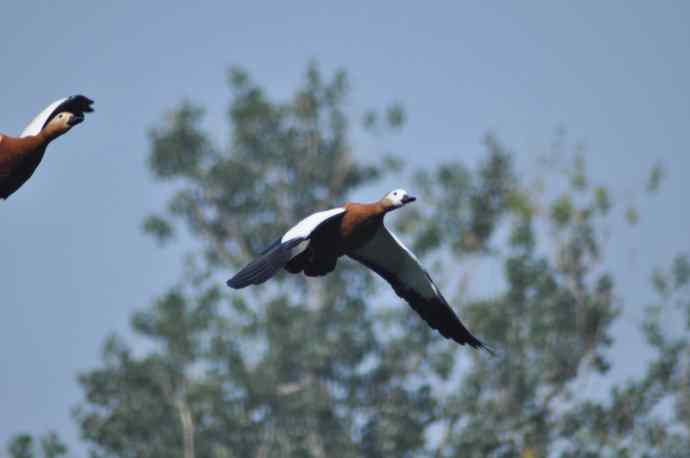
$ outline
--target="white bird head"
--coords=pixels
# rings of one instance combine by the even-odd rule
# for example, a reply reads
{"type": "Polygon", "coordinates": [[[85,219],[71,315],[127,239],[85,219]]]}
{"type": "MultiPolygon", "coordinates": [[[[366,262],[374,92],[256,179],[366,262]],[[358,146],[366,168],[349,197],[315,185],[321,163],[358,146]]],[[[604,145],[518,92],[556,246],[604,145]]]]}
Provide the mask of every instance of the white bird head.
{"type": "Polygon", "coordinates": [[[396,209],[401,207],[416,200],[416,197],[410,195],[403,189],[397,189],[390,192],[383,198],[384,205],[388,208],[392,209],[396,209]]]}
{"type": "Polygon", "coordinates": [[[80,123],[84,120],[83,114],[76,114],[68,112],[60,112],[51,119],[42,130],[51,138],[55,138],[69,131],[74,126],[80,123]]]}

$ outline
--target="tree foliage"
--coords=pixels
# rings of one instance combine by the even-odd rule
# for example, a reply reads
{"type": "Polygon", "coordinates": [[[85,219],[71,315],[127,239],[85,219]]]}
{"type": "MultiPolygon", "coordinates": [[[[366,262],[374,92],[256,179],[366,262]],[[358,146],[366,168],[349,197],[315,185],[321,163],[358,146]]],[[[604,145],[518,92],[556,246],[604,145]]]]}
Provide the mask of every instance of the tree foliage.
{"type": "MultiPolygon", "coordinates": [[[[650,307],[643,331],[657,355],[646,374],[612,390],[610,398],[601,401],[580,397],[579,386],[590,377],[604,377],[610,369],[611,328],[623,305],[605,261],[606,223],[619,208],[606,187],[593,184],[581,153],[543,172],[558,187],[544,191],[516,173],[513,156],[493,135],[486,136],[481,163],[447,162],[434,168],[401,172],[393,166],[404,158],[380,156],[364,158],[353,153],[353,130],[347,110],[348,81],[343,71],[327,78],[313,64],[292,99],[276,102],[240,68],[231,70],[228,80],[233,95],[228,113],[232,134],[228,146],[219,148],[203,128],[203,109],[189,102],[182,103],[151,135],[150,169],[155,177],[176,189],[166,209],[144,221],[145,230],[164,243],[187,230],[199,246],[182,280],[132,319],[133,330],[154,344],[141,356],[115,336],[104,346],[103,365],[79,376],[85,398],[75,415],[94,457],[211,457],[568,456],[671,456],[687,449],[690,426],[688,259],[679,256],[669,271],[654,276],[660,302],[650,307]],[[388,174],[401,180],[410,175],[424,205],[411,206],[392,222],[425,262],[469,327],[499,351],[495,359],[448,342],[429,328],[384,283],[356,264],[342,259],[334,273],[319,280],[280,274],[268,284],[239,292],[227,290],[222,281],[296,221],[315,210],[329,208],[377,187],[388,174]],[[480,276],[470,266],[487,265],[501,276],[493,279],[491,294],[471,294],[470,284],[480,276]],[[677,339],[667,337],[660,321],[670,303],[685,321],[677,339]],[[662,401],[671,402],[674,414],[665,418],[659,411],[662,401]]],[[[406,114],[397,104],[380,113],[365,114],[364,125],[379,133],[402,127],[406,114]]],[[[647,186],[655,191],[662,176],[660,167],[647,186]]]]}
{"type": "Polygon", "coordinates": [[[25,434],[19,434],[11,438],[7,446],[7,453],[10,458],[58,458],[67,455],[68,449],[56,433],[51,432],[37,439],[41,447],[36,446],[36,441],[31,435],[25,434]]]}

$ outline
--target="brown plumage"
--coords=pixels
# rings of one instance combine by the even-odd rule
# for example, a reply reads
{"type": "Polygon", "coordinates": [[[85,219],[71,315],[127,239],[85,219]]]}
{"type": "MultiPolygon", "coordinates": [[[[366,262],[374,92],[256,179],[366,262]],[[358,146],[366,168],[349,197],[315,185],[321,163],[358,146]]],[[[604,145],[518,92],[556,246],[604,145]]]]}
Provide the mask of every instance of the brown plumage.
{"type": "Polygon", "coordinates": [[[406,300],[415,311],[433,328],[447,338],[463,344],[493,352],[470,333],[460,320],[417,259],[383,224],[384,218],[387,213],[416,200],[403,190],[395,190],[379,201],[367,204],[349,203],[339,208],[314,214],[303,220],[265,250],[260,257],[253,261],[227,282],[228,286],[238,289],[266,281],[282,268],[293,274],[303,272],[308,276],[323,276],[333,271],[339,258],[346,255],[371,269],[389,283],[398,296],[406,300]]]}
{"type": "Polygon", "coordinates": [[[343,206],[345,210],[341,217],[334,218],[321,225],[311,234],[309,246],[301,253],[290,260],[285,267],[288,272],[293,273],[303,272],[308,276],[324,276],[335,268],[338,258],[361,246],[374,235],[377,229],[378,225],[382,223],[386,208],[381,202],[369,203],[371,204],[348,203],[343,206]]]}
{"type": "Polygon", "coordinates": [[[78,95],[55,102],[38,115],[27,127],[19,138],[0,134],[0,199],[6,199],[17,190],[31,177],[43,158],[46,148],[50,142],[69,131],[73,127],[83,121],[85,112],[94,111],[91,107],[92,101],[84,96],[78,95]]]}

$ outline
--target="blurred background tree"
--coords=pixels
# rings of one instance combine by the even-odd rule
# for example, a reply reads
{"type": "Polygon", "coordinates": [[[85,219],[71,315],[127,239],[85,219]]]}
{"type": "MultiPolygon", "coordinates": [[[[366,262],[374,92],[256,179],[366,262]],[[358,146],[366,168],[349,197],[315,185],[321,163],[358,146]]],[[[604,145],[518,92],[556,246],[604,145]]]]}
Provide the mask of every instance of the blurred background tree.
{"type": "MultiPolygon", "coordinates": [[[[150,168],[155,177],[175,190],[167,208],[145,220],[144,229],[163,243],[190,236],[199,248],[187,260],[187,275],[151,305],[132,317],[133,330],[152,344],[137,352],[119,337],[110,337],[104,346],[102,367],[80,374],[85,400],[74,412],[93,456],[172,457],[400,457],[685,456],[690,447],[690,263],[681,255],[652,279],[660,300],[649,307],[643,330],[656,355],[646,373],[597,400],[581,395],[584,383],[603,380],[613,363],[606,354],[612,342],[611,327],[623,306],[605,259],[611,217],[622,214],[633,225],[638,217],[633,207],[621,208],[606,187],[590,182],[582,150],[567,147],[562,133],[534,179],[517,175],[512,154],[491,134],[484,139],[485,156],[481,164],[445,163],[433,169],[404,170],[404,158],[382,154],[364,160],[353,154],[353,133],[388,134],[404,126],[405,114],[399,105],[364,114],[361,130],[347,110],[348,81],[343,71],[329,77],[310,65],[302,87],[288,101],[273,101],[241,68],[229,71],[231,141],[220,148],[202,128],[204,109],[184,101],[151,135],[150,168]],[[388,182],[403,183],[422,199],[389,221],[430,269],[448,298],[473,332],[499,351],[496,358],[450,343],[434,332],[379,279],[349,260],[342,260],[333,274],[319,280],[281,274],[267,284],[238,292],[226,288],[223,281],[302,216],[352,200],[375,200],[388,182]],[[469,291],[479,265],[501,276],[501,289],[477,296],[469,291]]],[[[19,436],[11,445],[13,456],[30,456],[32,444],[19,436]]],[[[653,169],[647,189],[655,192],[663,175],[660,167],[653,169]]]]}
{"type": "Polygon", "coordinates": [[[21,434],[16,436],[11,439],[7,447],[7,453],[10,458],[57,458],[67,456],[68,451],[67,447],[55,433],[51,432],[41,437],[36,441],[31,435],[21,434]],[[40,443],[40,447],[36,447],[36,442],[40,443]]]}

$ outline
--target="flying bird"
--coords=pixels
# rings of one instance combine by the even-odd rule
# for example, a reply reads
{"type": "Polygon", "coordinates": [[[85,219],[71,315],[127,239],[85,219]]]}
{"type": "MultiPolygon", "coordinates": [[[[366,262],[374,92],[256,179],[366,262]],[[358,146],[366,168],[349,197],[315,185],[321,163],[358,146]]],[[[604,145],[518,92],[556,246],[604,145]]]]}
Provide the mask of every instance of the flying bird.
{"type": "Polygon", "coordinates": [[[84,120],[84,113],[93,111],[92,105],[93,101],[82,95],[76,95],[53,102],[31,121],[22,132],[18,138],[0,134],[0,199],[6,199],[17,190],[32,176],[42,159],[49,143],[69,131],[84,120]]]}
{"type": "Polygon", "coordinates": [[[315,213],[302,220],[262,252],[260,256],[251,262],[227,282],[228,286],[237,289],[260,284],[266,281],[282,268],[293,274],[303,272],[308,276],[323,276],[334,270],[339,257],[346,255],[372,270],[388,282],[399,297],[403,298],[429,325],[445,337],[463,345],[467,344],[474,348],[483,348],[493,355],[492,350],[471,334],[450,306],[418,259],[384,224],[384,215],[417,200],[402,189],[397,189],[385,195],[381,200],[371,203],[348,203],[341,207],[315,213]]]}

